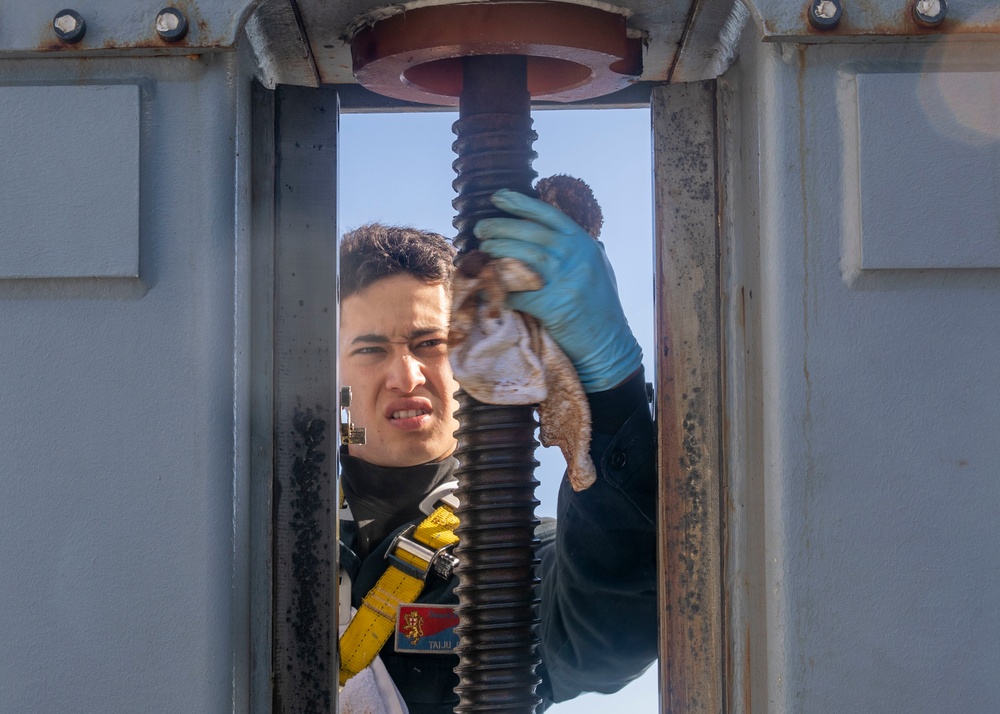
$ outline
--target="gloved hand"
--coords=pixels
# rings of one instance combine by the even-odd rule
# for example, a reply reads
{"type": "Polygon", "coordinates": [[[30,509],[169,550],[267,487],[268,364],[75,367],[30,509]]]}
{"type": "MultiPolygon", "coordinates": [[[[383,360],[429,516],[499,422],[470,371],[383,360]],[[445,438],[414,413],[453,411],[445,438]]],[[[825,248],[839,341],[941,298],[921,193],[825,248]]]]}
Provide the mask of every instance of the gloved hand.
{"type": "Polygon", "coordinates": [[[527,264],[541,276],[545,284],[540,290],[510,294],[506,300],[509,307],[535,316],[572,361],[586,393],[604,391],[623,383],[641,365],[641,350],[629,327],[619,300],[614,274],[602,245],[562,212],[551,205],[510,190],[503,189],[493,194],[492,201],[497,208],[520,218],[488,218],[478,222],[473,232],[481,242],[479,249],[491,256],[515,258],[527,264]]]}

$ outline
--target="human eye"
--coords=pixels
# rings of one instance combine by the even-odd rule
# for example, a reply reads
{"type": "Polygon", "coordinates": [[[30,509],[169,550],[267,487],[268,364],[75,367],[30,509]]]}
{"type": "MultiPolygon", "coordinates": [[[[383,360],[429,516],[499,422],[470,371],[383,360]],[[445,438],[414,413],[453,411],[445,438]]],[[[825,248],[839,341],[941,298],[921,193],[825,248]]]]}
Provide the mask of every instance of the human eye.
{"type": "Polygon", "coordinates": [[[415,346],[415,351],[430,353],[442,352],[446,350],[447,342],[445,338],[441,337],[433,337],[418,341],[415,346]]]}
{"type": "Polygon", "coordinates": [[[362,346],[352,350],[350,354],[353,356],[367,356],[383,354],[385,351],[384,347],[373,345],[371,346],[362,346]]]}

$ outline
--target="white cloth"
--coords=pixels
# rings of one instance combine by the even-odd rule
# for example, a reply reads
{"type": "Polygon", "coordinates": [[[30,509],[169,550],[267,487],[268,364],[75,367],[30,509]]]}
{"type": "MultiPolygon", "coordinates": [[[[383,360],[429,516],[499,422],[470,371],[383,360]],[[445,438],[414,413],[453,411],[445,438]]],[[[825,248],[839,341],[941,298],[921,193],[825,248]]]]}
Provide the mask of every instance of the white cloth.
{"type": "MultiPolygon", "coordinates": [[[[401,695],[393,682],[380,658],[376,657],[368,667],[349,679],[338,695],[338,709],[340,714],[408,714],[408,709],[401,695]]],[[[341,636],[349,623],[342,622],[339,627],[341,636]]],[[[352,618],[356,611],[352,607],[351,612],[352,618]]]]}
{"type": "Polygon", "coordinates": [[[486,305],[479,305],[477,317],[465,341],[452,347],[451,352],[454,373],[464,390],[481,402],[492,404],[518,405],[540,403],[548,397],[544,366],[532,346],[532,336],[520,313],[504,308],[495,317],[489,316],[486,305]]]}
{"type": "Polygon", "coordinates": [[[370,666],[348,680],[339,695],[339,714],[407,714],[408,710],[406,705],[391,679],[380,658],[376,657],[370,666]]]}
{"type": "Polygon", "coordinates": [[[449,353],[454,375],[463,389],[477,400],[490,404],[518,405],[539,404],[540,436],[543,445],[560,447],[567,464],[567,477],[575,491],[585,490],[596,480],[596,471],[589,455],[591,428],[589,405],[575,369],[567,356],[533,317],[507,308],[504,303],[508,292],[540,289],[542,278],[518,260],[503,258],[487,262],[475,278],[456,273],[453,283],[453,310],[449,338],[449,353]]]}

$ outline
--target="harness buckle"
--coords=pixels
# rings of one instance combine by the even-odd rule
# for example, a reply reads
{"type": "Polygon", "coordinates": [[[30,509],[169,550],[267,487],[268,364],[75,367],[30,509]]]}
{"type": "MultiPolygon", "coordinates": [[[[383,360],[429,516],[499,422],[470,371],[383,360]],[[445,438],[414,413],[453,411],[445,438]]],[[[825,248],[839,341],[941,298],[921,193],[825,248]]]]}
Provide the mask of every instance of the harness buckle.
{"type": "Polygon", "coordinates": [[[426,582],[427,575],[432,571],[441,578],[446,580],[450,578],[454,569],[460,561],[451,553],[452,545],[445,546],[435,551],[415,540],[411,537],[416,529],[416,525],[411,525],[395,536],[388,549],[385,556],[393,565],[405,573],[426,582]],[[396,556],[397,550],[401,550],[426,562],[426,567],[422,569],[396,556]]]}

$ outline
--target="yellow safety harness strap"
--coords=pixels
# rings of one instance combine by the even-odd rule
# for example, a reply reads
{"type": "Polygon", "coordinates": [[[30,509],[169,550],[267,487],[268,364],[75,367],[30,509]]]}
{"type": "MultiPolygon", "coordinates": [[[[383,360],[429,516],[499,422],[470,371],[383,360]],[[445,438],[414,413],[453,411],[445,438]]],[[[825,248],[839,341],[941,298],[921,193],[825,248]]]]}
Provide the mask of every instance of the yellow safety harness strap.
{"type": "Polygon", "coordinates": [[[426,576],[437,558],[448,548],[459,541],[454,531],[460,523],[449,505],[440,505],[416,527],[399,534],[385,555],[391,564],[363,600],[362,605],[340,639],[340,663],[339,682],[341,687],[353,676],[368,667],[395,629],[399,604],[414,602],[424,587],[426,576]]]}

